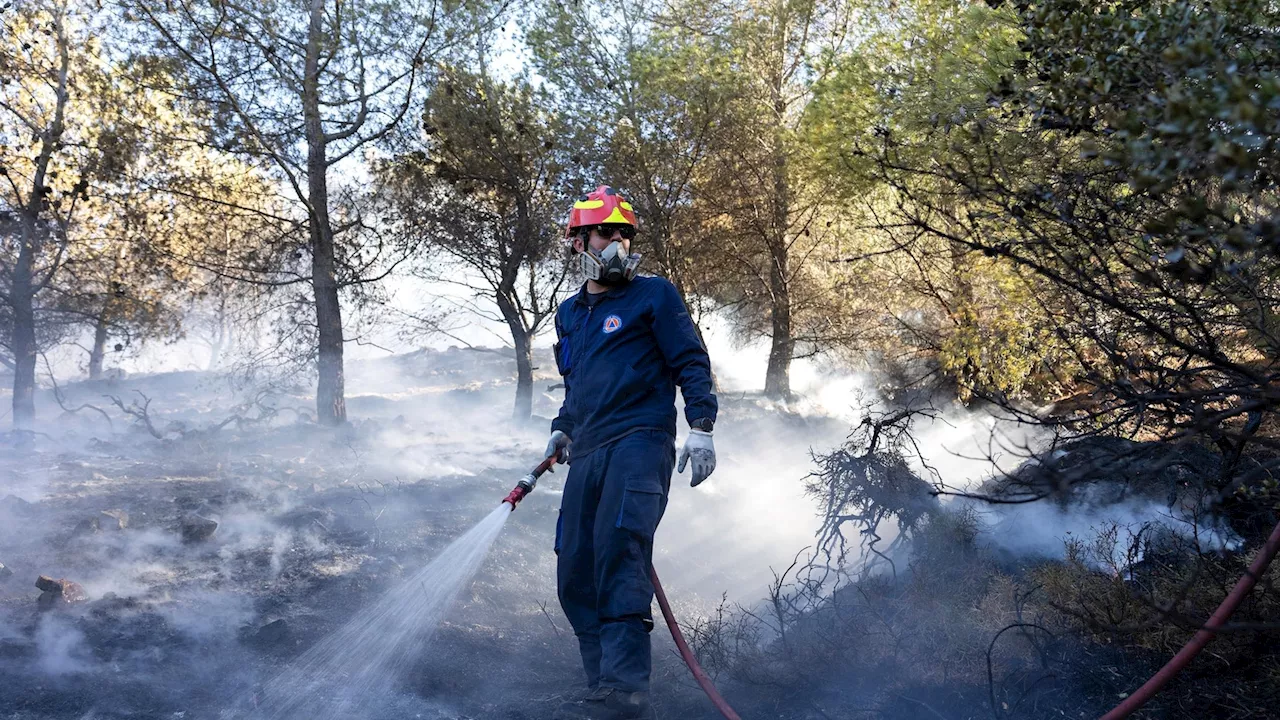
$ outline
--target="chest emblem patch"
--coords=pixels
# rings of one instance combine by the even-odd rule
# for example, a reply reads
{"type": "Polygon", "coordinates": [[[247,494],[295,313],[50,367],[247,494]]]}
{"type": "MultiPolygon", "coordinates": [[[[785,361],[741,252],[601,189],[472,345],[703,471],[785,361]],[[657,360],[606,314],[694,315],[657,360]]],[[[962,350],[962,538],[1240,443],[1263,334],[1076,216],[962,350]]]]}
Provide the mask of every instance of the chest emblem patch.
{"type": "Polygon", "coordinates": [[[611,314],[604,319],[602,326],[602,331],[606,334],[610,334],[618,330],[622,327],[622,320],[617,314],[611,314]]]}

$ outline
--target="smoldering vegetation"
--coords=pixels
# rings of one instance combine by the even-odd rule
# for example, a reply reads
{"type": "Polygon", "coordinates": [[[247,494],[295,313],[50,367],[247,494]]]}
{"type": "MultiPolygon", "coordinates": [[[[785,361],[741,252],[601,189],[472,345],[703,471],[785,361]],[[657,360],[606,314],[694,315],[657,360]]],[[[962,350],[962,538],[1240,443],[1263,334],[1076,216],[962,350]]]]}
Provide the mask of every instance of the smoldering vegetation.
{"type": "MultiPolygon", "coordinates": [[[[1269,520],[1249,513],[1249,503],[1211,507],[1197,478],[1212,476],[1220,461],[1210,449],[1098,440],[1048,448],[1012,472],[984,480],[974,455],[993,424],[984,418],[873,411],[849,436],[846,419],[789,414],[746,395],[725,393],[723,465],[709,488],[691,492],[677,479],[655,559],[696,651],[744,717],[986,718],[1094,717],[1172,654],[1239,573],[1269,520]]],[[[513,382],[500,355],[457,351],[420,353],[357,366],[352,401],[364,417],[337,431],[310,423],[308,397],[297,387],[239,387],[223,378],[192,373],[141,377],[66,389],[81,401],[130,392],[148,406],[146,418],[88,411],[60,416],[26,451],[5,453],[0,519],[0,674],[0,703],[11,717],[255,717],[271,710],[273,682],[331,699],[350,692],[346,676],[305,671],[352,619],[395,592],[484,516],[540,452],[545,428],[496,421],[513,382]],[[80,592],[36,588],[37,577],[76,585],[80,592]]],[[[562,475],[550,475],[512,517],[458,604],[438,619],[437,635],[376,676],[356,715],[367,717],[542,718],[580,684],[574,640],[556,605],[551,541],[562,475]]],[[[1256,694],[1248,697],[1207,668],[1157,705],[1177,718],[1177,704],[1232,693],[1244,718],[1268,706],[1275,652],[1246,634],[1225,635],[1214,650],[1256,694]]],[[[656,635],[655,694],[663,717],[714,718],[660,627],[656,635]]],[[[1278,611],[1272,572],[1235,621],[1263,623],[1278,611]]],[[[378,647],[378,632],[403,633],[402,623],[366,628],[364,641],[378,647]]],[[[539,396],[534,413],[554,413],[557,396],[539,396]]]]}
{"type": "MultiPolygon", "coordinates": [[[[64,387],[64,404],[99,404],[104,395],[137,399],[58,416],[24,447],[4,453],[0,526],[0,705],[14,718],[287,717],[295,705],[336,717],[543,718],[581,684],[575,642],[555,600],[552,538],[564,473],[549,474],[507,523],[455,605],[414,580],[484,517],[542,451],[546,418],[560,402],[555,390],[536,394],[533,424],[514,424],[502,417],[514,380],[503,354],[453,349],[356,364],[351,375],[353,422],[339,430],[314,424],[306,391],[280,382],[254,386],[199,372],[133,377],[64,387]],[[391,597],[396,608],[432,608],[366,624],[391,597]]],[[[753,394],[722,393],[721,465],[713,481],[692,492],[676,477],[654,560],[699,658],[744,718],[987,718],[1095,717],[1152,672],[1204,621],[1274,521],[1245,491],[1223,502],[1208,480],[1257,468],[1263,457],[1225,458],[1212,447],[1099,438],[1057,442],[1042,432],[972,411],[846,397],[844,416],[795,413],[753,394]]],[[[1154,704],[1167,717],[1264,717],[1274,698],[1278,656],[1254,631],[1280,613],[1272,570],[1213,647],[1215,661],[1197,668],[1154,704]]],[[[715,718],[661,627],[655,632],[655,701],[662,717],[715,718]]],[[[844,377],[829,387],[871,384],[844,377]]]]}
{"type": "MultiPolygon", "coordinates": [[[[1225,456],[1211,445],[1085,437],[1060,443],[1003,438],[1014,468],[964,486],[949,485],[947,468],[921,440],[940,412],[896,407],[870,413],[842,447],[818,456],[807,489],[824,511],[814,548],[778,572],[765,600],[749,605],[727,603],[690,625],[702,661],[749,707],[768,707],[768,716],[803,718],[1003,718],[1100,717],[1154,673],[1198,630],[1242,575],[1278,518],[1258,497],[1271,487],[1255,473],[1274,459],[1263,452],[1225,456]],[[1253,478],[1225,497],[1218,483],[1224,478],[1253,478]]],[[[1199,661],[1149,704],[1142,717],[1197,718],[1273,718],[1280,694],[1280,652],[1266,639],[1280,613],[1279,573],[1272,567],[1213,643],[1211,658],[1199,661]]]]}
{"type": "MultiPolygon", "coordinates": [[[[501,352],[453,351],[417,353],[354,365],[349,375],[352,422],[338,430],[313,423],[309,390],[278,381],[258,385],[205,373],[173,373],[68,385],[60,389],[66,407],[95,406],[61,414],[52,393],[37,398],[50,421],[0,458],[0,560],[7,570],[0,591],[0,714],[14,718],[257,717],[271,710],[273,684],[296,681],[301,689],[338,698],[348,689],[347,677],[304,672],[307,659],[341,636],[343,627],[395,591],[426,598],[437,588],[404,585],[485,516],[541,455],[547,419],[561,402],[555,390],[535,394],[534,421],[526,426],[506,420],[512,386],[511,358],[501,352]],[[34,584],[40,576],[82,588],[82,594],[43,591],[34,584]]],[[[543,718],[582,684],[574,639],[555,598],[552,544],[563,471],[548,476],[510,519],[455,606],[437,618],[434,637],[379,674],[376,693],[361,694],[361,717],[543,718]]],[[[693,619],[714,609],[723,592],[744,603],[762,594],[771,570],[811,538],[817,522],[798,482],[808,466],[810,444],[836,444],[847,430],[843,419],[782,414],[746,396],[723,403],[736,429],[720,442],[725,456],[715,482],[694,492],[678,476],[655,560],[684,614],[693,619]],[[766,438],[778,444],[772,451],[757,451],[766,438]]],[[[655,636],[657,702],[667,715],[702,718],[710,712],[661,629],[655,636]]],[[[392,648],[403,622],[367,627],[364,646],[392,648]]],[[[540,374],[539,391],[556,381],[540,374]]]]}
{"type": "MultiPolygon", "coordinates": [[[[490,511],[540,450],[541,429],[502,426],[478,408],[507,404],[509,385],[499,385],[502,402],[492,395],[483,360],[467,352],[468,382],[458,382],[444,353],[429,363],[414,355],[369,371],[386,382],[393,375],[422,394],[398,397],[374,393],[351,398],[366,418],[338,431],[318,427],[305,414],[310,400],[288,387],[234,389],[218,378],[186,374],[121,379],[116,386],[86,385],[65,389],[73,400],[97,403],[103,393],[150,398],[146,419],[111,412],[114,428],[92,410],[58,418],[26,448],[4,452],[0,516],[0,560],[10,572],[0,587],[0,701],[5,717],[218,717],[252,700],[280,669],[420,568],[490,511]],[[85,590],[81,597],[43,592],[34,585],[40,575],[72,581],[85,590]],[[422,376],[416,384],[404,380],[416,365],[422,376]],[[235,412],[247,417],[211,430],[235,412]],[[244,392],[260,407],[242,409],[244,392]]],[[[372,716],[475,717],[491,679],[505,675],[512,690],[545,693],[539,672],[516,672],[534,657],[570,681],[576,661],[537,632],[521,636],[521,626],[552,632],[540,607],[555,604],[549,530],[554,527],[554,504],[528,501],[433,644],[381,699],[395,710],[368,709],[372,716]]]]}
{"type": "MultiPolygon", "coordinates": [[[[508,522],[455,604],[416,622],[424,640],[403,645],[408,622],[365,623],[354,642],[351,626],[393,597],[425,608],[438,588],[408,583],[481,520],[542,451],[546,419],[560,403],[554,377],[539,375],[532,424],[504,419],[514,377],[502,352],[423,351],[354,365],[351,376],[353,422],[339,430],[314,424],[308,390],[279,382],[255,385],[200,372],[131,377],[63,388],[63,405],[99,405],[56,416],[28,445],[4,453],[0,522],[0,704],[12,718],[289,717],[290,698],[338,717],[544,718],[581,683],[575,642],[555,600],[552,540],[563,472],[548,475],[508,522]],[[351,694],[361,668],[370,692],[351,694]]],[[[696,653],[744,718],[988,718],[1096,717],[1163,663],[1209,615],[1274,522],[1245,489],[1223,501],[1214,484],[1226,473],[1247,476],[1269,458],[1225,456],[1212,446],[1091,438],[1068,441],[970,409],[934,409],[917,398],[878,399],[867,378],[842,377],[815,388],[863,387],[863,393],[823,401],[850,409],[840,416],[793,412],[750,393],[722,392],[721,465],[713,481],[693,492],[677,477],[654,559],[696,653]]],[[[1156,699],[1153,717],[1265,717],[1274,702],[1280,657],[1257,633],[1280,613],[1272,569],[1213,646],[1213,656],[1156,699]]],[[[655,633],[655,700],[662,717],[715,718],[660,626],[655,633]]]]}

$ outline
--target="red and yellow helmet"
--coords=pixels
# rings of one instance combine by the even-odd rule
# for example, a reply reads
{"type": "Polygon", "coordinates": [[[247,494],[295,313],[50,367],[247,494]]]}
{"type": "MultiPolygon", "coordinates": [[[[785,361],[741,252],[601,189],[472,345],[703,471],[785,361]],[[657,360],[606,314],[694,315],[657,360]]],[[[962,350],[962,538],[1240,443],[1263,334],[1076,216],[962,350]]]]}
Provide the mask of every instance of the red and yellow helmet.
{"type": "Polygon", "coordinates": [[[575,202],[571,211],[565,234],[566,240],[570,240],[578,228],[607,224],[626,224],[639,227],[632,206],[612,188],[603,184],[575,202]]]}

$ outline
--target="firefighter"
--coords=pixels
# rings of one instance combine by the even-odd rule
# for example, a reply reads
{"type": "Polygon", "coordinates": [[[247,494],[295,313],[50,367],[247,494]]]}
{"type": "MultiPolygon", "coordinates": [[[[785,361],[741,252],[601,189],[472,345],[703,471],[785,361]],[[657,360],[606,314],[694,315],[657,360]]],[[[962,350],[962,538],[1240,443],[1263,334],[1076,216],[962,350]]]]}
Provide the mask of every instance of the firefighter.
{"type": "Polygon", "coordinates": [[[640,256],[629,252],[638,227],[632,207],[610,187],[601,186],[573,204],[564,240],[578,259],[586,279],[578,293],[561,304],[555,318],[557,367],[564,379],[565,400],[552,426],[546,454],[570,462],[556,533],[557,584],[560,603],[577,636],[589,691],[584,697],[563,704],[555,714],[556,720],[653,718],[649,697],[653,587],[650,577],[654,533],[665,510],[673,467],[677,464],[675,386],[681,387],[690,432],[679,456],[679,473],[691,466],[691,486],[697,486],[714,471],[716,459],[712,436],[717,409],[708,354],[675,287],[664,278],[636,275],[640,256]]]}

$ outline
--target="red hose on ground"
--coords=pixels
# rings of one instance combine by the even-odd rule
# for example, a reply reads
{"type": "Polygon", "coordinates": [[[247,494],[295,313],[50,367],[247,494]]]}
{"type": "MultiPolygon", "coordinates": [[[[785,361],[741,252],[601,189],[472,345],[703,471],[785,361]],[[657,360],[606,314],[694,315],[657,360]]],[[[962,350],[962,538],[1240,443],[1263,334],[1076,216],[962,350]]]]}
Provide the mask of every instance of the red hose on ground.
{"type": "Polygon", "coordinates": [[[1206,623],[1176,655],[1141,687],[1112,710],[1103,716],[1100,720],[1119,720],[1127,717],[1144,704],[1189,663],[1215,636],[1217,631],[1230,617],[1244,598],[1251,590],[1280,549],[1280,524],[1276,525],[1266,542],[1255,557],[1249,568],[1206,623]]]}
{"type": "Polygon", "coordinates": [[[689,647],[677,623],[656,572],[651,567],[651,577],[657,599],[673,638],[682,657],[690,669],[695,679],[721,714],[728,720],[741,720],[740,716],[732,709],[719,693],[710,678],[700,666],[689,647]]]}

